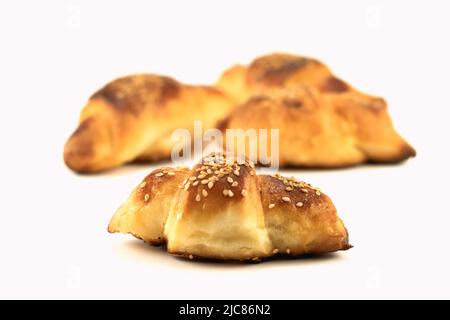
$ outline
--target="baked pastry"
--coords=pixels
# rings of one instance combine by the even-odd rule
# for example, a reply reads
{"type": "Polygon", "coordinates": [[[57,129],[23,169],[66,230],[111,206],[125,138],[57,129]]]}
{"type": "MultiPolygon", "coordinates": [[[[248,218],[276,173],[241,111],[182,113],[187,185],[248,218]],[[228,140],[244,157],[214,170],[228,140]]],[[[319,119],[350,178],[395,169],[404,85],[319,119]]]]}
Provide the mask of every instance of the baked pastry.
{"type": "MultiPolygon", "coordinates": [[[[203,130],[218,127],[222,129],[280,128],[280,165],[315,167],[336,167],[353,165],[365,162],[398,162],[415,155],[415,150],[394,131],[384,99],[364,94],[332,74],[330,70],[318,60],[287,54],[274,54],[257,58],[249,66],[237,65],[225,71],[215,87],[184,85],[169,77],[146,74],[130,76],[114,80],[92,96],[81,114],[79,126],[66,143],[64,151],[64,160],[69,167],[78,172],[96,172],[109,169],[131,161],[155,161],[169,158],[176,142],[171,140],[171,134],[175,129],[184,128],[192,133],[195,120],[202,120],[203,130]]],[[[268,164],[259,157],[253,158],[254,151],[250,145],[244,153],[260,163],[268,164]]]]}
{"type": "Polygon", "coordinates": [[[168,77],[149,74],[140,74],[117,79],[108,84],[93,95],[81,113],[79,126],[66,143],[64,151],[64,159],[67,166],[78,172],[96,172],[109,169],[131,161],[152,161],[170,158],[172,148],[176,142],[171,141],[171,135],[174,130],[180,128],[188,129],[192,133],[195,120],[201,120],[204,130],[215,126],[218,119],[225,117],[235,105],[234,100],[228,97],[216,88],[207,86],[194,86],[182,84],[173,79],[168,77]]]}
{"type": "MultiPolygon", "coordinates": [[[[220,125],[221,129],[280,129],[279,146],[279,165],[284,166],[288,165],[306,167],[342,167],[368,162],[389,163],[402,161],[415,155],[415,150],[395,131],[387,111],[387,105],[384,99],[368,95],[358,91],[342,80],[333,75],[327,67],[317,60],[286,54],[273,54],[256,59],[248,66],[235,66],[225,72],[217,83],[219,88],[239,101],[244,101],[240,107],[235,109],[220,125]]],[[[263,162],[258,154],[257,145],[247,146],[245,154],[253,160],[263,162]]],[[[242,139],[246,132],[235,133],[233,139],[242,139]]]]}
{"type": "Polygon", "coordinates": [[[247,66],[238,64],[230,68],[223,72],[216,85],[218,88],[242,102],[256,94],[264,93],[274,88],[297,88],[301,86],[313,87],[324,93],[331,93],[338,94],[346,92],[359,92],[349,84],[332,74],[331,70],[324,64],[318,60],[311,58],[295,55],[283,53],[274,53],[267,55],[258,57],[247,66]]]}
{"type": "Polygon", "coordinates": [[[286,178],[279,175],[256,175],[253,163],[247,160],[225,157],[221,154],[211,154],[190,170],[183,168],[164,168],[153,171],[135,188],[126,202],[119,209],[110,221],[108,228],[109,232],[129,233],[153,245],[166,245],[168,252],[192,259],[195,257],[225,260],[252,260],[256,261],[278,254],[285,254],[294,256],[311,253],[322,253],[350,249],[347,231],[338,216],[331,200],[317,188],[293,178],[286,178]]]}
{"type": "MultiPolygon", "coordinates": [[[[234,110],[221,124],[226,142],[233,140],[233,144],[227,144],[235,147],[229,152],[237,152],[238,141],[246,141],[248,134],[247,129],[251,129],[259,139],[260,129],[279,129],[279,154],[275,158],[280,166],[291,166],[333,168],[354,165],[366,162],[390,163],[404,160],[411,156],[416,155],[414,149],[401,137],[394,130],[390,119],[386,111],[386,105],[383,99],[363,95],[343,94],[330,96],[322,94],[315,87],[303,87],[295,89],[282,89],[274,90],[269,94],[256,95],[234,110]],[[242,129],[232,131],[225,129],[242,129]]],[[[266,164],[270,164],[272,143],[270,134],[267,134],[267,151],[261,153],[269,158],[262,162],[259,148],[259,144],[247,142],[245,151],[238,150],[253,160],[266,164]]]]}

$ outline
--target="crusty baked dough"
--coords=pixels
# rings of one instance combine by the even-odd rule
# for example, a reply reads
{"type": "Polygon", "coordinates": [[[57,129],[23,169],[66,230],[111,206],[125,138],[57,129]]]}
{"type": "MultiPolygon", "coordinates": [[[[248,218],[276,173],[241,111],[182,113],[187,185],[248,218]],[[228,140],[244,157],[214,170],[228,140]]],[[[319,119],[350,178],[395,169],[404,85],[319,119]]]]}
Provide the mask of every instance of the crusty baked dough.
{"type": "Polygon", "coordinates": [[[212,154],[204,159],[191,170],[165,168],[156,170],[144,179],[112,218],[108,228],[109,232],[130,233],[153,245],[166,243],[168,252],[190,258],[198,257],[225,260],[258,260],[278,254],[297,255],[312,253],[322,253],[350,249],[347,230],[337,215],[336,210],[330,199],[317,188],[293,178],[286,178],[279,175],[269,176],[256,176],[253,163],[249,161],[229,157],[225,158],[220,154],[212,154]]]}
{"type": "Polygon", "coordinates": [[[117,79],[108,84],[93,95],[81,113],[79,126],[66,143],[64,151],[64,160],[69,167],[78,172],[96,172],[109,169],[134,160],[145,161],[152,161],[170,158],[172,148],[176,142],[170,140],[172,132],[179,128],[186,128],[193,134],[194,120],[202,120],[204,130],[215,126],[218,119],[225,117],[236,105],[233,99],[229,98],[216,88],[207,86],[194,86],[182,84],[171,78],[150,74],[140,74],[117,79]]]}
{"type": "Polygon", "coordinates": [[[272,245],[277,252],[288,253],[294,255],[329,252],[349,248],[347,231],[337,214],[336,209],[329,197],[324,194],[317,188],[291,178],[287,178],[279,175],[263,175],[258,176],[261,189],[261,199],[264,210],[265,223],[272,245]]]}
{"type": "Polygon", "coordinates": [[[163,229],[167,219],[169,210],[170,209],[179,185],[188,177],[190,170],[186,168],[171,168],[166,167],[155,170],[144,179],[132,192],[129,198],[118,210],[111,220],[108,229],[111,233],[119,230],[123,233],[130,233],[139,238],[153,245],[160,245],[164,243],[163,229]]]}
{"type": "MultiPolygon", "coordinates": [[[[337,95],[327,95],[320,93],[315,87],[302,87],[294,89],[274,89],[268,94],[255,95],[235,110],[220,124],[225,133],[226,129],[244,129],[235,131],[233,135],[225,135],[225,141],[233,139],[234,152],[242,153],[256,161],[255,156],[259,154],[258,144],[247,143],[245,152],[237,150],[238,140],[244,141],[248,129],[256,129],[255,134],[259,135],[259,129],[279,129],[279,166],[325,167],[337,167],[348,166],[366,162],[397,162],[414,155],[414,151],[405,140],[396,133],[386,110],[386,105],[383,99],[363,95],[348,93],[337,95]]],[[[272,142],[268,133],[268,141],[267,154],[270,159],[270,153],[272,142]]]]}
{"type": "Polygon", "coordinates": [[[256,94],[264,93],[273,88],[297,88],[300,86],[308,86],[318,88],[323,92],[342,92],[348,90],[355,90],[346,83],[333,75],[329,69],[322,63],[315,59],[295,55],[280,53],[275,53],[256,58],[248,66],[242,65],[236,65],[224,71],[217,83],[217,87],[230,95],[235,97],[238,101],[244,101],[256,94]]]}
{"type": "Polygon", "coordinates": [[[415,150],[395,132],[388,114],[386,103],[383,99],[365,94],[333,75],[329,69],[318,60],[294,55],[277,53],[260,57],[247,66],[237,65],[224,72],[215,87],[184,85],[169,77],[147,74],[134,75],[114,80],[92,96],[81,113],[79,126],[66,143],[64,151],[64,161],[73,171],[90,173],[102,171],[133,161],[155,161],[169,158],[175,142],[170,139],[172,131],[179,128],[186,128],[192,133],[195,120],[203,120],[203,130],[211,128],[277,128],[281,129],[280,146],[280,165],[315,167],[336,167],[353,165],[365,162],[399,162],[415,155],[415,150]]]}
{"type": "Polygon", "coordinates": [[[221,129],[280,128],[280,165],[315,167],[336,167],[353,165],[365,162],[399,162],[415,155],[415,150],[401,137],[395,131],[387,111],[387,105],[384,99],[365,94],[357,90],[347,83],[333,75],[329,69],[318,60],[287,54],[276,53],[255,59],[249,66],[237,65],[224,72],[217,84],[220,89],[242,102],[241,107],[234,110],[221,124],[221,129]]]}

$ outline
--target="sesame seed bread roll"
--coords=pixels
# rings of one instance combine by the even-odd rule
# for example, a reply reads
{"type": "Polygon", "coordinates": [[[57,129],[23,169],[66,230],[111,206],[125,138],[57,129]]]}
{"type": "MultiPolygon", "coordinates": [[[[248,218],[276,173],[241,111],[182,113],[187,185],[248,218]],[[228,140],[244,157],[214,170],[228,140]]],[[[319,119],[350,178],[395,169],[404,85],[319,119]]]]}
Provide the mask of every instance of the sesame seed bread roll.
{"type": "Polygon", "coordinates": [[[227,115],[235,105],[234,100],[228,97],[217,88],[206,86],[195,86],[182,84],[172,78],[150,74],[141,74],[124,77],[114,80],[98,91],[91,97],[81,113],[78,127],[66,143],[64,151],[64,160],[68,167],[77,172],[84,173],[92,173],[107,170],[132,161],[153,161],[170,158],[172,148],[176,142],[170,140],[171,134],[175,129],[184,128],[189,130],[193,134],[194,120],[201,120],[204,130],[215,127],[217,121],[227,115]]]}
{"type": "Polygon", "coordinates": [[[181,183],[189,174],[190,170],[186,168],[161,168],[154,171],[145,177],[143,181],[133,190],[128,199],[117,211],[112,218],[108,226],[108,231],[111,233],[119,232],[124,233],[129,233],[138,238],[152,245],[160,245],[165,243],[164,236],[164,226],[168,217],[168,213],[174,198],[174,194],[178,191],[178,187],[181,183]]]}
{"type": "Polygon", "coordinates": [[[252,161],[226,157],[221,154],[210,154],[191,170],[163,168],[153,172],[143,180],[113,217],[108,228],[109,232],[129,233],[153,245],[165,244],[169,253],[189,258],[202,258],[222,260],[244,260],[259,261],[274,255],[289,255],[294,256],[311,253],[322,253],[349,249],[348,234],[330,199],[317,188],[293,178],[285,178],[279,175],[269,176],[257,176],[252,161]]]}
{"type": "Polygon", "coordinates": [[[236,260],[268,257],[271,253],[271,244],[265,226],[264,213],[260,199],[258,179],[248,161],[243,161],[240,166],[237,161],[228,161],[218,155],[206,158],[194,168],[188,180],[174,205],[169,212],[169,220],[166,226],[165,231],[167,242],[167,252],[185,256],[204,257],[216,259],[236,260]]]}
{"type": "Polygon", "coordinates": [[[277,175],[272,176],[266,175],[258,176],[261,188],[261,199],[264,210],[266,228],[275,251],[295,255],[330,252],[349,248],[348,239],[348,234],[341,219],[337,215],[336,209],[329,197],[316,188],[301,181],[277,175]]]}
{"type": "Polygon", "coordinates": [[[386,101],[382,98],[369,95],[359,91],[344,81],[333,75],[329,68],[318,60],[289,54],[277,53],[256,58],[249,66],[237,65],[225,71],[217,82],[217,87],[242,103],[240,107],[231,111],[230,115],[221,122],[221,129],[250,129],[271,128],[280,129],[280,166],[317,167],[343,167],[367,162],[388,163],[400,162],[415,156],[416,152],[395,130],[388,113],[386,101]]]}

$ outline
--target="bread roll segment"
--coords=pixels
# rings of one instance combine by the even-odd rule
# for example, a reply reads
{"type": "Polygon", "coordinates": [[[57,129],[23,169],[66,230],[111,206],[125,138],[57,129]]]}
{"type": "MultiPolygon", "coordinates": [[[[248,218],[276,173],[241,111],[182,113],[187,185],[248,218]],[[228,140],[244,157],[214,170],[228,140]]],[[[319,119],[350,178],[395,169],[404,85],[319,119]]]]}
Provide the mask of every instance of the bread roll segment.
{"type": "Polygon", "coordinates": [[[139,74],[116,79],[108,84],[93,95],[81,113],[79,126],[66,143],[64,151],[64,160],[68,167],[78,172],[91,173],[106,170],[134,160],[145,161],[152,161],[170,158],[172,148],[176,142],[169,140],[174,129],[187,129],[193,134],[194,121],[201,120],[204,130],[215,127],[217,121],[227,115],[235,105],[235,101],[224,94],[216,88],[208,86],[195,86],[182,84],[172,78],[150,74],[139,74]]]}
{"type": "Polygon", "coordinates": [[[179,199],[169,212],[170,222],[165,230],[168,252],[188,256],[190,255],[218,259],[251,259],[255,257],[265,257],[270,255],[270,242],[265,226],[263,209],[261,205],[258,180],[253,169],[249,166],[248,161],[243,161],[240,166],[237,161],[229,161],[218,155],[213,154],[194,167],[189,178],[181,192],[179,199]]]}
{"type": "Polygon", "coordinates": [[[160,245],[165,243],[164,236],[164,226],[168,217],[168,213],[174,199],[174,194],[178,191],[178,187],[183,180],[189,175],[190,170],[186,168],[162,168],[153,171],[133,190],[128,199],[117,211],[112,218],[108,226],[108,231],[112,233],[116,232],[129,233],[138,238],[153,245],[160,245]]]}
{"type": "MultiPolygon", "coordinates": [[[[387,105],[384,99],[365,94],[332,74],[328,68],[318,60],[289,54],[277,53],[257,58],[247,66],[239,65],[232,67],[223,73],[217,83],[217,87],[241,102],[241,106],[233,110],[227,118],[222,121],[220,129],[280,129],[280,166],[319,167],[340,167],[354,165],[366,162],[389,163],[402,161],[416,154],[415,150],[395,131],[387,110],[387,105]]],[[[251,155],[253,151],[249,150],[247,155],[251,155]]]]}
{"type": "Polygon", "coordinates": [[[321,91],[330,92],[339,92],[344,89],[351,89],[350,86],[331,74],[331,71],[322,63],[315,59],[295,55],[280,53],[275,53],[256,58],[248,66],[240,65],[236,65],[230,68],[223,73],[216,84],[216,86],[237,100],[243,102],[252,96],[266,92],[274,88],[286,88],[290,89],[302,86],[307,86],[317,88],[321,91]]]}
{"type": "Polygon", "coordinates": [[[249,260],[258,261],[279,254],[294,256],[311,253],[321,253],[349,249],[348,234],[330,199],[319,190],[304,182],[278,175],[271,176],[257,175],[252,162],[248,160],[225,157],[221,154],[210,154],[191,170],[164,168],[153,172],[135,189],[125,203],[112,218],[108,228],[109,232],[129,233],[153,245],[165,244],[169,253],[190,258],[203,258],[223,260],[249,260]]]}
{"type": "MultiPolygon", "coordinates": [[[[254,96],[241,106],[234,110],[222,125],[224,132],[228,129],[243,129],[243,131],[235,131],[235,136],[245,135],[247,129],[256,129],[259,136],[259,129],[265,129],[268,133],[272,129],[279,129],[279,141],[271,141],[270,134],[266,134],[268,138],[267,156],[271,157],[272,143],[278,143],[279,147],[278,161],[280,166],[327,167],[335,167],[356,164],[365,160],[365,155],[358,147],[356,138],[352,133],[354,129],[352,125],[342,119],[333,111],[331,101],[321,94],[315,88],[306,87],[287,91],[282,89],[272,90],[270,94],[262,94],[254,96]]],[[[260,150],[248,150],[248,156],[259,154],[260,150]]],[[[228,145],[229,136],[225,135],[225,140],[228,145]]],[[[248,149],[253,145],[248,144],[248,149]]],[[[230,151],[239,152],[235,149],[230,151]]]]}
{"type": "Polygon", "coordinates": [[[330,252],[349,248],[347,231],[338,216],[335,208],[331,200],[317,188],[293,178],[287,178],[277,174],[273,176],[265,175],[258,176],[261,188],[261,199],[264,210],[265,222],[272,245],[277,252],[299,255],[304,254],[330,252]]]}

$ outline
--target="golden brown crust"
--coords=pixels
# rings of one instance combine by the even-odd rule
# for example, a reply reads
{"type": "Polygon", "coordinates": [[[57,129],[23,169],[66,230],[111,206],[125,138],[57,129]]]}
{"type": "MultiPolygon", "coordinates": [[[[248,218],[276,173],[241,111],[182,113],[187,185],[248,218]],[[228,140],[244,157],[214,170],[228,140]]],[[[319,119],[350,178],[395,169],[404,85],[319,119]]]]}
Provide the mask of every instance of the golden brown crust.
{"type": "Polygon", "coordinates": [[[348,234],[342,222],[338,217],[334,206],[329,197],[324,194],[318,189],[304,182],[278,175],[271,176],[263,175],[259,176],[261,188],[261,197],[265,214],[266,226],[276,253],[285,253],[296,255],[315,253],[321,253],[349,249],[348,234]]]}
{"type": "Polygon", "coordinates": [[[150,74],[140,74],[117,79],[108,84],[93,95],[89,100],[81,114],[79,126],[66,143],[64,154],[65,163],[72,169],[78,172],[90,173],[109,169],[134,160],[143,161],[168,158],[175,143],[170,138],[174,129],[184,128],[193,133],[194,120],[202,120],[203,130],[214,127],[217,121],[225,117],[235,105],[234,100],[228,97],[217,88],[205,86],[193,86],[181,84],[172,78],[150,74]]]}
{"type": "Polygon", "coordinates": [[[120,207],[111,220],[108,226],[108,232],[113,233],[118,232],[131,234],[137,238],[153,245],[160,245],[165,243],[163,231],[173,196],[177,191],[181,183],[188,175],[190,170],[186,168],[170,168],[166,167],[155,170],[145,177],[132,192],[126,202],[120,207]]]}
{"type": "Polygon", "coordinates": [[[320,86],[320,90],[324,92],[337,93],[342,93],[351,90],[350,86],[344,81],[336,77],[331,75],[332,76],[327,77],[324,81],[320,86]]]}
{"type": "Polygon", "coordinates": [[[263,211],[260,203],[258,182],[251,163],[244,160],[238,162],[236,159],[214,154],[206,158],[192,170],[191,175],[183,186],[175,205],[171,208],[165,229],[165,233],[168,240],[167,247],[168,252],[180,255],[191,255],[209,258],[230,260],[251,259],[270,255],[270,242],[265,229],[263,211]]]}
{"type": "MultiPolygon", "coordinates": [[[[301,89],[291,90],[274,90],[269,94],[255,96],[231,113],[226,122],[227,129],[243,129],[242,136],[247,129],[257,129],[279,129],[279,166],[332,167],[346,166],[363,162],[365,156],[356,143],[352,132],[353,128],[334,111],[330,100],[311,87],[306,87],[301,89]]],[[[272,142],[268,134],[268,156],[272,157],[270,153],[272,142]]],[[[254,150],[248,150],[249,154],[259,154],[254,150]]],[[[235,136],[240,136],[238,131],[235,136]]]]}
{"type": "Polygon", "coordinates": [[[219,160],[214,156],[211,161],[204,160],[195,166],[189,179],[185,186],[189,184],[187,191],[188,195],[186,209],[196,209],[200,208],[213,211],[219,210],[223,202],[223,197],[228,197],[230,202],[242,201],[243,197],[242,193],[245,185],[244,183],[250,174],[255,175],[254,170],[244,162],[241,166],[236,161],[227,165],[219,160]],[[225,191],[228,195],[224,195],[225,191]]]}
{"type": "Polygon", "coordinates": [[[280,166],[319,167],[343,167],[368,162],[399,162],[415,155],[415,151],[394,129],[387,110],[386,102],[381,98],[369,96],[356,90],[347,83],[333,75],[327,67],[317,60],[286,54],[277,53],[258,58],[247,67],[243,66],[234,67],[224,73],[217,85],[223,90],[243,102],[241,106],[232,111],[229,116],[221,121],[221,130],[230,129],[280,129],[280,166]]]}
{"type": "Polygon", "coordinates": [[[348,234],[330,199],[317,188],[303,182],[277,175],[273,176],[256,176],[253,163],[247,160],[241,160],[216,154],[207,157],[190,171],[185,169],[168,176],[171,169],[165,168],[153,172],[138,186],[127,201],[113,217],[108,230],[112,232],[130,233],[149,243],[158,245],[167,243],[167,252],[189,258],[258,261],[277,254],[297,255],[309,253],[321,253],[349,249],[348,234]]]}
{"type": "Polygon", "coordinates": [[[166,106],[168,101],[179,97],[182,86],[179,82],[169,77],[163,76],[141,74],[128,77],[119,78],[114,81],[109,83],[104,87],[92,95],[91,99],[99,99],[107,101],[111,107],[121,112],[129,112],[138,117],[143,112],[145,107],[150,102],[157,108],[162,108],[166,106]]]}
{"type": "Polygon", "coordinates": [[[348,126],[352,128],[352,134],[355,139],[356,147],[362,151],[365,155],[365,160],[369,162],[382,163],[393,163],[405,160],[416,155],[415,151],[395,130],[388,114],[387,106],[386,102],[383,98],[373,97],[358,93],[343,93],[332,98],[333,110],[348,126]]]}
{"type": "Polygon", "coordinates": [[[170,140],[171,133],[177,128],[186,128],[192,133],[194,120],[202,120],[204,130],[215,127],[224,130],[228,128],[256,128],[261,127],[281,129],[283,136],[290,138],[288,148],[283,141],[280,146],[281,165],[315,167],[341,167],[367,162],[399,162],[415,155],[415,150],[395,132],[388,115],[385,102],[380,98],[363,94],[341,79],[332,74],[327,66],[315,59],[282,53],[275,53],[257,58],[248,66],[236,65],[225,71],[215,87],[185,85],[169,77],[147,74],[140,74],[116,79],[92,95],[81,114],[79,126],[66,143],[64,151],[64,161],[69,167],[78,172],[90,173],[109,169],[131,161],[156,161],[169,158],[175,142],[170,140]],[[311,112],[277,110],[278,108],[307,109],[300,103],[302,99],[292,99],[298,90],[314,91],[315,103],[326,105],[311,112]],[[282,92],[287,96],[266,114],[257,105],[273,97],[274,92],[282,92]],[[279,114],[301,114],[312,120],[312,125],[302,120],[298,123],[292,119],[282,122],[261,120],[261,118],[277,118],[279,114]],[[312,149],[305,145],[304,138],[314,142],[312,149]],[[252,111],[250,116],[242,109],[249,106],[252,111]],[[292,151],[300,152],[304,155],[298,159],[292,151]],[[336,146],[344,144],[343,150],[336,152],[336,146]],[[239,103],[243,105],[238,111],[232,112],[239,103]],[[319,145],[323,149],[321,153],[316,150],[319,145]],[[301,129],[303,139],[298,136],[301,129]],[[319,130],[319,139],[315,134],[319,130]],[[329,129],[321,130],[328,125],[329,129]]]}
{"type": "Polygon", "coordinates": [[[247,66],[235,66],[225,71],[217,83],[219,88],[230,95],[235,97],[237,101],[243,102],[250,97],[256,94],[265,93],[269,90],[276,88],[297,88],[300,86],[308,86],[313,87],[323,92],[340,92],[353,90],[350,85],[332,75],[328,67],[321,62],[315,59],[283,53],[274,53],[257,58],[247,66]]]}
{"type": "MultiPolygon", "coordinates": [[[[268,175],[259,175],[258,177],[261,185],[263,208],[269,208],[270,204],[286,209],[294,209],[298,212],[304,212],[312,206],[323,202],[326,197],[319,189],[301,181],[297,181],[293,178],[284,177],[278,174],[272,176],[268,175]],[[287,201],[282,199],[288,197],[287,201]],[[296,204],[300,204],[297,207],[296,204]]],[[[271,210],[267,212],[270,214],[271,210]]]]}
{"type": "Polygon", "coordinates": [[[262,82],[271,85],[279,86],[284,84],[287,79],[294,74],[308,67],[316,66],[320,63],[315,60],[304,57],[280,54],[275,54],[270,56],[264,56],[256,59],[250,64],[248,72],[247,82],[254,83],[262,82]]]}

